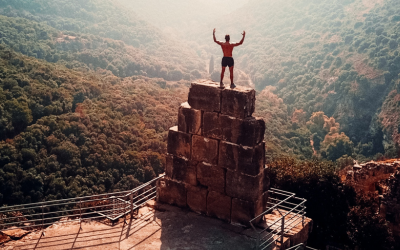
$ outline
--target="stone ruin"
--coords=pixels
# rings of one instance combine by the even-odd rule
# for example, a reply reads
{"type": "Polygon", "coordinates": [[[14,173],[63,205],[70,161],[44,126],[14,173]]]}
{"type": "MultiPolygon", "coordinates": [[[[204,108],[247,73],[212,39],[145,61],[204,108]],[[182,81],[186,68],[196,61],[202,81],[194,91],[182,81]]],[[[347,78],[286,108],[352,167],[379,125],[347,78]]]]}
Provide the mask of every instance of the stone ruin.
{"type": "Polygon", "coordinates": [[[178,125],[169,129],[166,163],[166,177],[158,183],[158,201],[190,209],[195,212],[218,218],[228,222],[247,225],[251,219],[262,213],[268,198],[269,180],[265,174],[265,144],[264,140],[265,122],[261,119],[252,116],[255,108],[255,90],[242,87],[220,89],[217,83],[210,81],[199,81],[191,84],[188,100],[179,107],[178,118],[178,125]]]}

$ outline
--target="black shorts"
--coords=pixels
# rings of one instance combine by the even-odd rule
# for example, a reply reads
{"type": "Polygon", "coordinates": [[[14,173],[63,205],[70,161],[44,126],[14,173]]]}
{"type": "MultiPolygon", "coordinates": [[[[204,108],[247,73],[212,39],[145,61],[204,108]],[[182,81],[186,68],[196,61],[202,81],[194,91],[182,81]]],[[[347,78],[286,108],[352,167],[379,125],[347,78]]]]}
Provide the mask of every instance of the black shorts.
{"type": "Polygon", "coordinates": [[[228,67],[226,66],[233,67],[234,65],[234,59],[231,57],[224,57],[223,56],[222,61],[221,63],[222,67],[228,67]]]}

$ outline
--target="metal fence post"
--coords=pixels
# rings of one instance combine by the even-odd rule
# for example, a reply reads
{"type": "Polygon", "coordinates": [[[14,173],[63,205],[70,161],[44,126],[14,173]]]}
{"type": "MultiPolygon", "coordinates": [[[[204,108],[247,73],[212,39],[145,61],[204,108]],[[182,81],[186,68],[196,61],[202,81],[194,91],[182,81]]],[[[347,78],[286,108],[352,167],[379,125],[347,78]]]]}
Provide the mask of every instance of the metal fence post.
{"type": "Polygon", "coordinates": [[[82,222],[82,199],[80,199],[80,231],[82,228],[81,224],[82,222]]]}
{"type": "Polygon", "coordinates": [[[127,211],[126,202],[126,197],[128,197],[127,193],[124,197],[123,202],[124,200],[124,204],[122,210],[123,208],[124,219],[124,223],[123,228],[125,224],[128,224],[126,220],[127,211]]]}
{"type": "Polygon", "coordinates": [[[283,216],[282,216],[282,220],[281,231],[281,245],[280,249],[283,250],[284,248],[284,244],[283,246],[284,240],[284,230],[285,226],[284,225],[285,221],[285,217],[283,216]]]}
{"type": "Polygon", "coordinates": [[[43,205],[41,206],[42,210],[42,230],[44,230],[44,209],[43,205]]]}
{"type": "Polygon", "coordinates": [[[132,193],[129,195],[130,199],[131,213],[131,219],[133,216],[133,193],[132,193]]]}
{"type": "MultiPolygon", "coordinates": [[[[304,220],[305,206],[304,204],[306,203],[304,202],[302,206],[302,225],[304,228],[304,220]]],[[[305,201],[305,200],[304,198],[303,201],[305,201]]]]}

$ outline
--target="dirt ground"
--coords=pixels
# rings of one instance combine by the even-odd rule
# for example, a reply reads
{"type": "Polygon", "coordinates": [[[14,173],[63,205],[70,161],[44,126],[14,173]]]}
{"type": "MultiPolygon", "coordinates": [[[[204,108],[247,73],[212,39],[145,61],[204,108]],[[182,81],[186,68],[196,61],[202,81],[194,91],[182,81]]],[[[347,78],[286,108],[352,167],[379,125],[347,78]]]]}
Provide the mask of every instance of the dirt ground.
{"type": "Polygon", "coordinates": [[[228,249],[232,250],[241,249],[253,249],[255,241],[252,229],[246,229],[242,227],[232,225],[216,219],[210,218],[171,206],[165,205],[161,205],[157,211],[150,209],[146,207],[139,211],[139,215],[132,219],[128,217],[125,224],[123,218],[114,227],[108,223],[103,223],[95,221],[83,221],[81,230],[78,222],[68,222],[53,225],[45,230],[45,235],[41,237],[41,232],[32,232],[20,240],[8,242],[2,246],[0,244],[0,249],[30,250],[31,249],[50,250],[67,249],[100,249],[109,250],[113,249],[146,250],[160,249],[165,250],[199,250],[228,249]]]}

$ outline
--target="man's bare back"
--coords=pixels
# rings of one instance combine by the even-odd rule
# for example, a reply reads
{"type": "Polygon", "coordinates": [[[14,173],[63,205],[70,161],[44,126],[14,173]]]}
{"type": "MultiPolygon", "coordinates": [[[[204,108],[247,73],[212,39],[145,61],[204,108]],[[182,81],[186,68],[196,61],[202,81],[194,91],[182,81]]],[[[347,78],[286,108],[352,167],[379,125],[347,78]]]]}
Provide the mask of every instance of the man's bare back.
{"type": "Polygon", "coordinates": [[[231,88],[235,88],[235,84],[233,82],[233,75],[234,61],[232,57],[233,48],[242,44],[244,40],[245,36],[245,31],[242,32],[243,37],[239,43],[230,43],[230,36],[226,34],[225,38],[226,42],[221,42],[216,40],[215,33],[215,28],[213,31],[213,36],[214,42],[221,46],[224,56],[221,63],[222,67],[221,76],[220,87],[222,88],[224,87],[223,82],[223,80],[225,69],[228,65],[229,66],[231,82],[231,88]]]}
{"type": "Polygon", "coordinates": [[[242,40],[241,43],[235,43],[231,44],[230,42],[224,42],[216,41],[216,43],[220,45],[223,51],[224,57],[232,57],[233,48],[242,44],[243,42],[242,40]]]}

